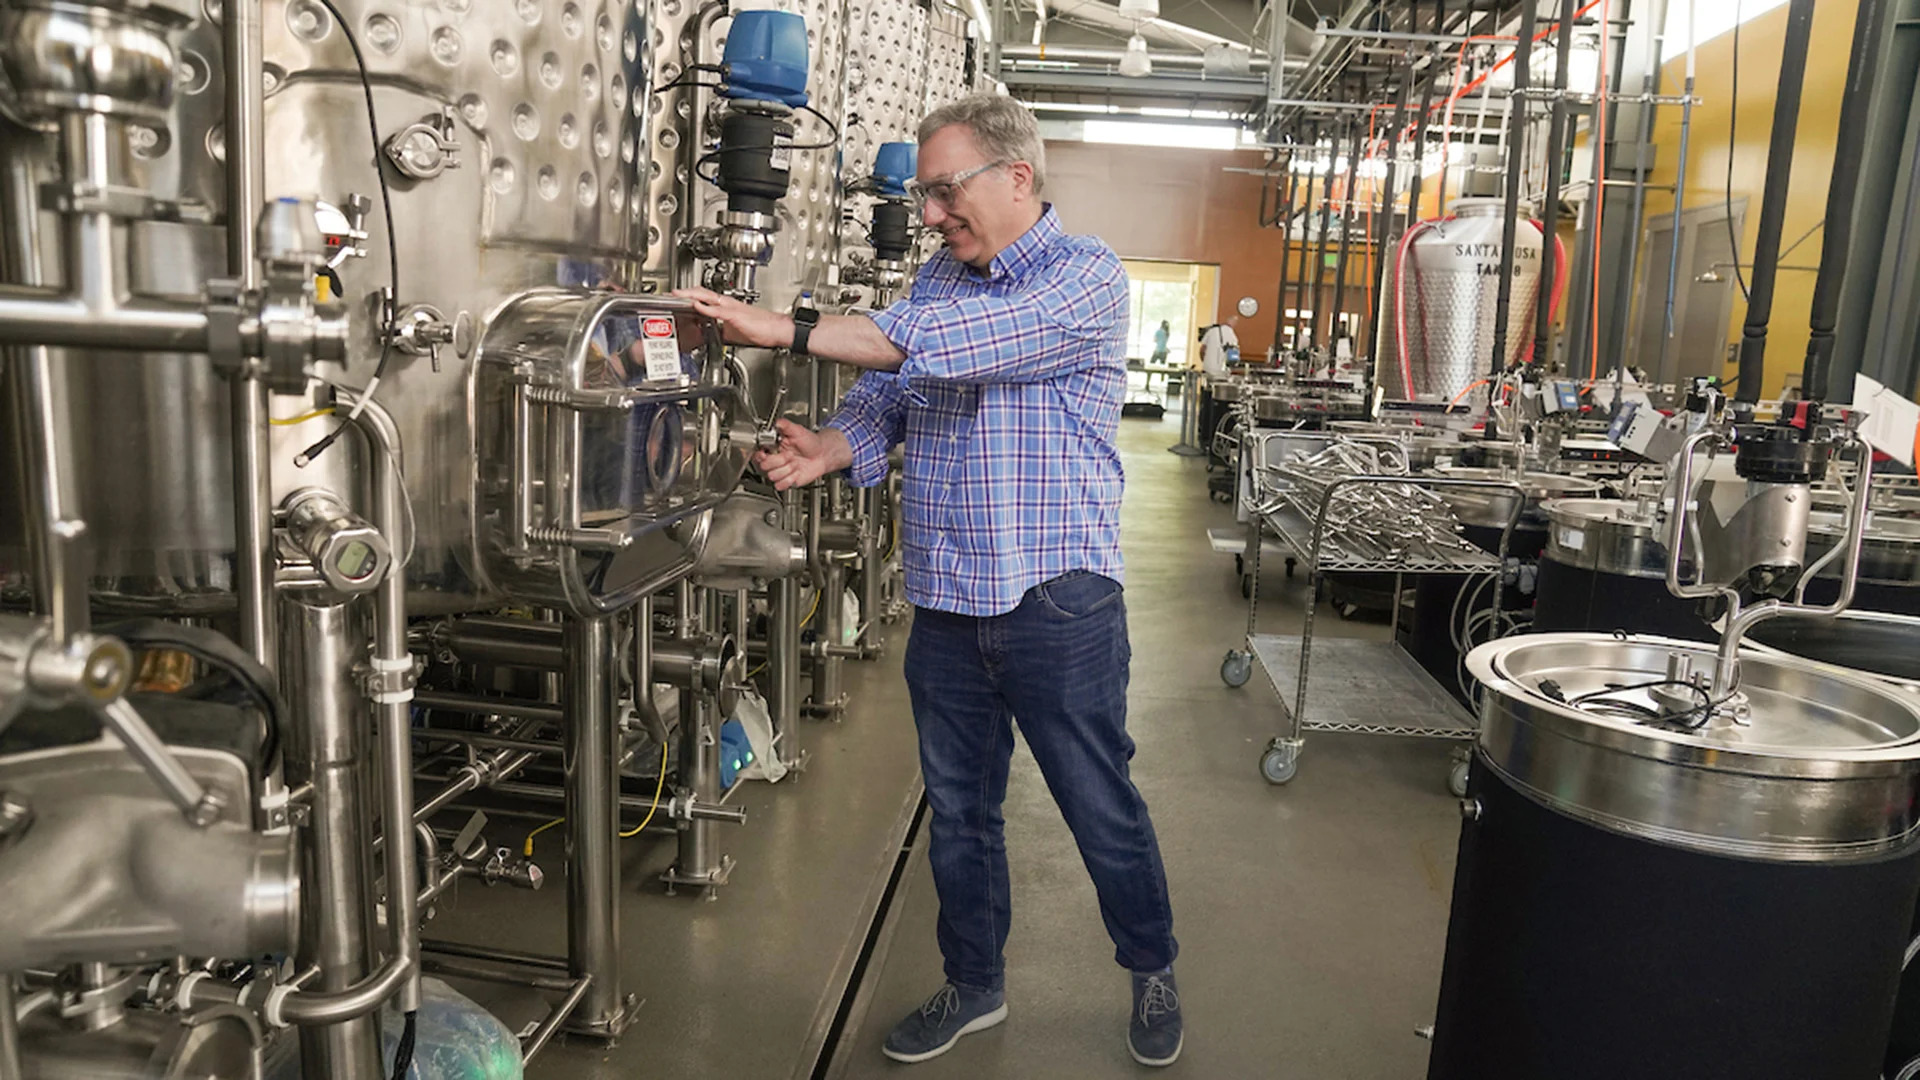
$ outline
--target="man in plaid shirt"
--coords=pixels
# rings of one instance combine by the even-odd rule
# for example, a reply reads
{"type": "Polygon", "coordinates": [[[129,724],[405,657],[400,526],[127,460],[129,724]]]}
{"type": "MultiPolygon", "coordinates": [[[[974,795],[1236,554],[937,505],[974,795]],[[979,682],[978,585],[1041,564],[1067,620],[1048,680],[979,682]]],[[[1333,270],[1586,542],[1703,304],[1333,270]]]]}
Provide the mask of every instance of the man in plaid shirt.
{"type": "Polygon", "coordinates": [[[923,1061],[1005,1018],[1003,951],[1011,915],[1002,812],[1016,720],[1081,850],[1120,964],[1133,974],[1128,1049],[1143,1065],[1169,1065],[1180,1053],[1184,1033],[1171,965],[1176,951],[1164,868],[1145,803],[1128,775],[1134,746],[1124,727],[1130,661],[1117,522],[1124,478],[1114,442],[1126,379],[1127,279],[1119,258],[1096,238],[1066,235],[1042,192],[1045,154],[1033,116],[1009,97],[982,94],[936,110],[921,124],[917,177],[908,187],[947,246],[920,271],[910,297],[871,315],[822,316],[814,327],[702,290],[682,291],[738,344],[791,349],[867,369],[835,416],[819,432],[782,420],[780,446],[755,462],[781,490],[845,469],[856,485],[882,482],[891,445],[904,443],[902,530],[906,592],[917,608],[905,659],[932,819],[930,855],[941,905],[938,933],[948,983],[890,1033],[884,1052],[899,1061],[923,1061]]]}

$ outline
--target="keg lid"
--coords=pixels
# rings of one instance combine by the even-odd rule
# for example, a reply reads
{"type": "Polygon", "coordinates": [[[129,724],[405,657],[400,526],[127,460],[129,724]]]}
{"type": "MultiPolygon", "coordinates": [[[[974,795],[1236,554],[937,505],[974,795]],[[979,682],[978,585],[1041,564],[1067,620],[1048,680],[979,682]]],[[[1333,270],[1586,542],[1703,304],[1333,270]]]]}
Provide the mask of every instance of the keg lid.
{"type": "Polygon", "coordinates": [[[1498,772],[1546,804],[1604,827],[1679,846],[1738,856],[1793,861],[1860,857],[1910,842],[1920,819],[1920,694],[1866,675],[1783,654],[1744,651],[1734,700],[1709,701],[1708,691],[1689,683],[1690,672],[1712,672],[1717,646],[1664,638],[1562,633],[1519,636],[1481,646],[1468,655],[1468,667],[1485,689],[1479,747],[1498,772]]]}

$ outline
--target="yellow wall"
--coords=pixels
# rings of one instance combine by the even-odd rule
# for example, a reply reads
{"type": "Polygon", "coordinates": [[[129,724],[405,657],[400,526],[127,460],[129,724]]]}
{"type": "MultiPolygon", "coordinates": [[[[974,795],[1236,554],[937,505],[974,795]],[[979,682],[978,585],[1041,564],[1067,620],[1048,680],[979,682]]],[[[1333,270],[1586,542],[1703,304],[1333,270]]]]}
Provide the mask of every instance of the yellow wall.
{"type": "MultiPolygon", "coordinates": [[[[1729,121],[1737,120],[1733,163],[1732,198],[1747,198],[1740,252],[1743,265],[1752,261],[1788,7],[1780,6],[1741,26],[1739,101],[1731,100],[1733,36],[1730,31],[1698,46],[1695,95],[1703,101],[1693,112],[1683,204],[1686,210],[1717,203],[1726,199],[1729,121]]],[[[1818,0],[1797,136],[1791,186],[1782,235],[1783,250],[1824,217],[1840,100],[1846,77],[1849,46],[1857,5],[1847,0],[1818,0]]],[[[1768,340],[1763,397],[1778,396],[1789,373],[1798,374],[1805,356],[1814,273],[1782,270],[1776,282],[1768,340]]],[[[1658,150],[1650,184],[1673,185],[1678,157],[1681,108],[1667,105],[1659,110],[1653,137],[1658,150]]],[[[1817,265],[1822,236],[1816,232],[1781,262],[1799,266],[1817,265]]],[[[1684,84],[1684,58],[1666,64],[1662,92],[1677,95],[1684,84]]],[[[1746,314],[1746,304],[1736,289],[1727,341],[1737,343],[1746,314]]],[[[1669,191],[1648,190],[1648,218],[1672,214],[1669,191]]]]}

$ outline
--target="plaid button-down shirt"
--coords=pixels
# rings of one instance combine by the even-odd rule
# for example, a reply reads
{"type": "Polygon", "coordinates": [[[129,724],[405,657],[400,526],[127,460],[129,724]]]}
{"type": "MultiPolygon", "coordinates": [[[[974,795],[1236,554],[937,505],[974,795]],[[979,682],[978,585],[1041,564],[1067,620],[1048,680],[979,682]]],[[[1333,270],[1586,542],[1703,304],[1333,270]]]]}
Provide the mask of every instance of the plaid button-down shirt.
{"type": "Polygon", "coordinates": [[[1097,238],[1065,235],[1050,204],[1037,224],[998,255],[984,275],[941,250],[921,270],[908,297],[871,316],[879,328],[907,357],[897,374],[870,372],[857,381],[829,425],[843,432],[853,449],[852,482],[871,486],[885,479],[890,446],[905,442],[901,541],[907,597],[917,606],[978,617],[1011,611],[1030,587],[1072,570],[1087,570],[1120,580],[1119,513],[1124,474],[1114,442],[1126,383],[1125,341],[1129,315],[1128,281],[1119,257],[1097,238]]]}

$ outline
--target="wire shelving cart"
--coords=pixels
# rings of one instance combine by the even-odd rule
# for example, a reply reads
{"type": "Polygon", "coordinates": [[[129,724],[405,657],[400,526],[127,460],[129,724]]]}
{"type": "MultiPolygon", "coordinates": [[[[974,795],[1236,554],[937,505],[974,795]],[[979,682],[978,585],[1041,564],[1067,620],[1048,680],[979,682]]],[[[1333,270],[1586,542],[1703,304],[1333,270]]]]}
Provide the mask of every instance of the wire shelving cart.
{"type": "MultiPolygon", "coordinates": [[[[1259,583],[1264,543],[1249,543],[1252,573],[1244,648],[1228,651],[1221,665],[1221,678],[1230,688],[1245,686],[1257,664],[1280,700],[1287,729],[1268,743],[1260,758],[1260,772],[1270,783],[1285,784],[1296,775],[1306,732],[1335,732],[1470,740],[1477,733],[1475,718],[1396,642],[1405,577],[1420,574],[1492,574],[1492,611],[1499,612],[1505,554],[1525,501],[1523,489],[1510,481],[1419,476],[1404,471],[1406,461],[1383,462],[1378,448],[1337,441],[1313,456],[1295,452],[1292,460],[1256,470],[1259,499],[1250,508],[1262,532],[1276,536],[1279,547],[1299,553],[1308,572],[1308,596],[1299,635],[1259,632],[1259,583]],[[1384,641],[1313,637],[1322,577],[1337,573],[1393,573],[1392,627],[1384,641]],[[1491,553],[1461,536],[1457,522],[1441,493],[1449,488],[1509,492],[1511,512],[1491,553]]],[[[1449,789],[1465,794],[1466,754],[1455,753],[1448,775],[1449,789]]]]}

